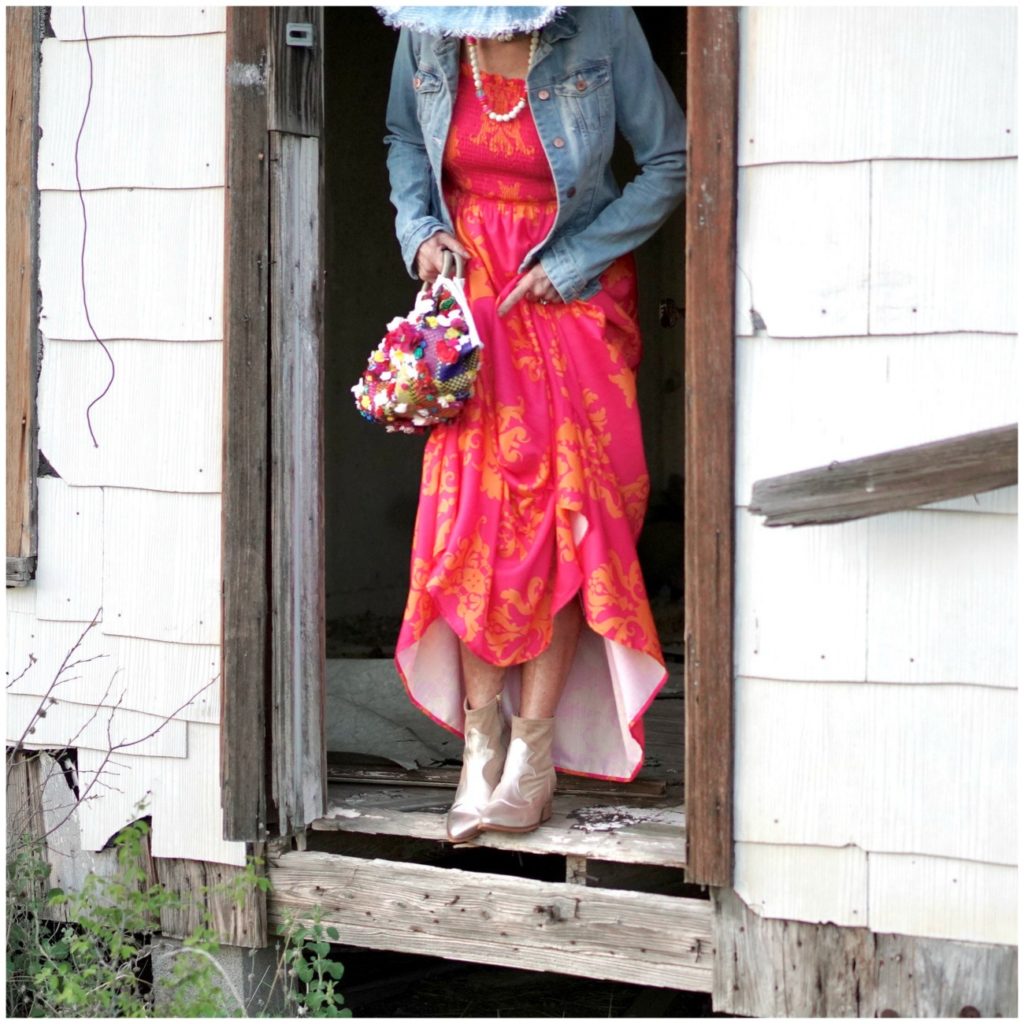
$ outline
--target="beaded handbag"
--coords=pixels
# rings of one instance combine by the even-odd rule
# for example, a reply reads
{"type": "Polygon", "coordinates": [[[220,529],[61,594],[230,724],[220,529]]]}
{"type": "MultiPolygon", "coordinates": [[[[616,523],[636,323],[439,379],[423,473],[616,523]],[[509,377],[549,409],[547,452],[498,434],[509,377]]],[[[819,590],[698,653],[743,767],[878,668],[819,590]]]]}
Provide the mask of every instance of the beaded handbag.
{"type": "Polygon", "coordinates": [[[387,326],[387,333],[368,358],[366,370],[352,389],[357,409],[366,420],[383,424],[388,432],[422,433],[431,427],[455,419],[471,395],[480,364],[481,341],[477,333],[464,292],[463,259],[446,250],[442,271],[432,286],[424,285],[410,314],[394,318],[387,326]]]}

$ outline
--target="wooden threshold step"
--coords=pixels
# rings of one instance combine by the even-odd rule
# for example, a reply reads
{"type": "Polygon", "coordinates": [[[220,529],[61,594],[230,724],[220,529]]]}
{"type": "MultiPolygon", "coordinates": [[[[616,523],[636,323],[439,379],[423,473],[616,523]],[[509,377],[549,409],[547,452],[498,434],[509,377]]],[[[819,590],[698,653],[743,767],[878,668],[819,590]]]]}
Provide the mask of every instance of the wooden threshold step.
{"type": "Polygon", "coordinates": [[[335,925],[346,944],[476,962],[701,992],[712,990],[711,901],[537,881],[508,876],[384,860],[367,860],[328,853],[291,851],[269,860],[268,924],[282,922],[285,910],[306,913],[321,907],[324,925],[335,925]]]}
{"type": "MultiPolygon", "coordinates": [[[[457,788],[461,767],[445,767],[405,769],[397,766],[357,764],[343,760],[344,756],[330,752],[328,756],[328,782],[372,785],[441,788],[457,788]]],[[[616,783],[595,778],[560,774],[558,778],[558,788],[562,792],[591,796],[614,796],[620,799],[657,798],[666,793],[666,782],[659,779],[637,779],[628,783],[616,783]]]]}
{"type": "MultiPolygon", "coordinates": [[[[686,838],[686,818],[682,803],[664,801],[655,807],[584,799],[575,794],[558,794],[554,798],[552,818],[533,832],[522,835],[485,831],[467,845],[537,854],[553,854],[635,864],[685,868],[686,838]]],[[[445,820],[452,793],[445,789],[406,790],[332,785],[329,789],[328,814],[312,823],[313,830],[400,836],[447,842],[445,820]]]]}

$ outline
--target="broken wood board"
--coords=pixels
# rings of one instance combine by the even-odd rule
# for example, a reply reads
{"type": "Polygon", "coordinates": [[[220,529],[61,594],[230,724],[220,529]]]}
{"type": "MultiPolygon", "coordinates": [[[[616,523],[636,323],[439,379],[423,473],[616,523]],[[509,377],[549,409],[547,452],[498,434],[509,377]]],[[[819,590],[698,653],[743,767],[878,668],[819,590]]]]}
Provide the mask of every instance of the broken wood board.
{"type": "Polygon", "coordinates": [[[215,932],[217,940],[223,944],[250,948],[267,946],[266,894],[249,883],[237,884],[249,869],[239,866],[185,858],[153,858],[160,883],[183,899],[181,907],[162,907],[160,917],[160,930],[163,936],[184,939],[204,924],[215,932]],[[242,903],[237,903],[233,895],[236,891],[242,894],[242,903]]]}
{"type": "MultiPolygon", "coordinates": [[[[516,834],[485,831],[467,845],[527,853],[575,856],[624,863],[685,867],[686,843],[686,815],[681,801],[663,801],[655,806],[596,802],[563,792],[555,795],[552,817],[532,833],[516,834]]],[[[384,834],[447,842],[445,817],[451,801],[451,792],[441,788],[412,790],[376,788],[366,792],[354,786],[330,786],[328,814],[312,823],[313,830],[373,834],[384,834]]]]}
{"type": "Polygon", "coordinates": [[[765,517],[765,526],[796,526],[842,522],[1008,487],[1017,484],[1018,430],[1016,423],[927,443],[759,480],[754,483],[749,512],[765,517]]]}
{"type": "Polygon", "coordinates": [[[713,889],[715,962],[713,1004],[715,1012],[760,1017],[906,1016],[910,1017],[1017,1016],[1017,951],[1015,947],[875,933],[865,928],[849,928],[758,917],[731,888],[713,889]]]}
{"type": "Polygon", "coordinates": [[[611,890],[382,860],[367,860],[325,853],[293,851],[269,862],[268,924],[283,922],[286,910],[304,914],[320,908],[324,926],[336,926],[347,944],[533,970],[550,971],[693,991],[712,990],[711,901],[611,890]]]}

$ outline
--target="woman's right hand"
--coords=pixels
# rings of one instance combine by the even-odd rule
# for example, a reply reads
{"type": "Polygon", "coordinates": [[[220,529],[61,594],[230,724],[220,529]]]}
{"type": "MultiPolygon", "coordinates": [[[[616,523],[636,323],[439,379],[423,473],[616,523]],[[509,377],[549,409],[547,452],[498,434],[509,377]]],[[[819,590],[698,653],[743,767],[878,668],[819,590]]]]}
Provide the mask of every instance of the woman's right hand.
{"type": "Polygon", "coordinates": [[[471,256],[468,250],[450,234],[444,231],[438,231],[421,244],[416,255],[416,266],[417,274],[424,283],[432,284],[443,268],[443,250],[450,250],[467,259],[471,256]]]}

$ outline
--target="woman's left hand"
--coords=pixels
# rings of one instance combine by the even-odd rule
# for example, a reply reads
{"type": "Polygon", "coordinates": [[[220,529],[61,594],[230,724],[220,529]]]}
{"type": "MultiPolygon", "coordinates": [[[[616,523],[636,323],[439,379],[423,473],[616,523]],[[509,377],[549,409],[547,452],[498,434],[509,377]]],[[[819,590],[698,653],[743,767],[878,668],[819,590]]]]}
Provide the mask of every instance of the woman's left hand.
{"type": "Polygon", "coordinates": [[[498,314],[503,317],[521,300],[525,298],[529,301],[542,304],[561,302],[562,298],[549,279],[541,264],[537,263],[526,272],[498,309],[498,314]]]}

